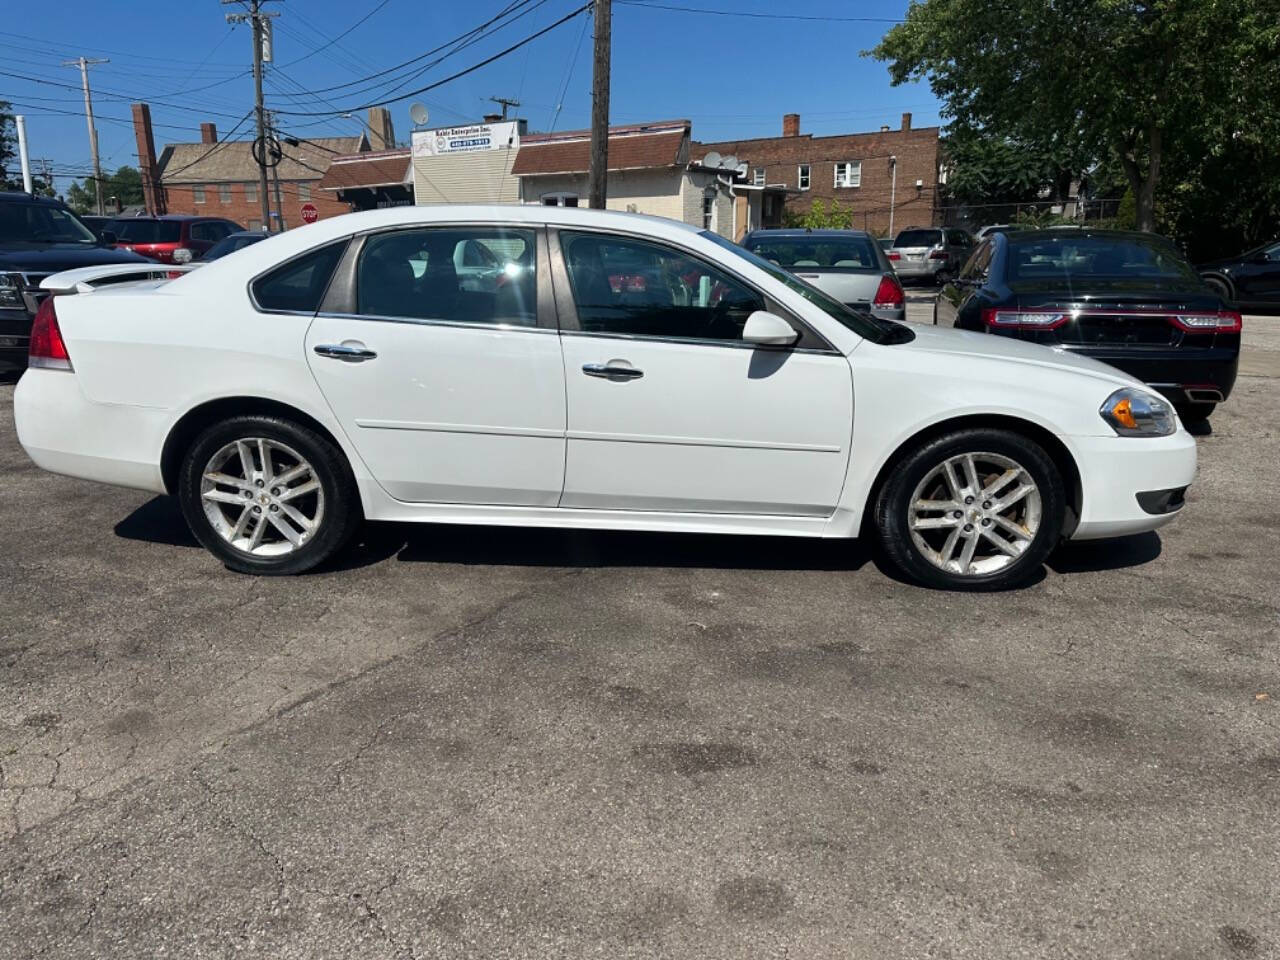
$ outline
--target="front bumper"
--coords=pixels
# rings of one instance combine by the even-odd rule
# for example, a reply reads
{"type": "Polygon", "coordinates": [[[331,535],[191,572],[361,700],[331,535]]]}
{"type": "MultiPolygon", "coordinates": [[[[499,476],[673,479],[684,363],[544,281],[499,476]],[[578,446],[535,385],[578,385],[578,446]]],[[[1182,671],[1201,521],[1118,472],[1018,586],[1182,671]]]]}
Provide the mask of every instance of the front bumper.
{"type": "Polygon", "coordinates": [[[1111,365],[1140,380],[1176,404],[1203,401],[1207,396],[1188,391],[1216,391],[1223,401],[1228,397],[1236,380],[1239,362],[1239,347],[1125,350],[1112,347],[1076,347],[1064,343],[1063,348],[1111,365]]]}
{"type": "Polygon", "coordinates": [[[1124,536],[1156,529],[1172,521],[1180,513],[1182,492],[1192,483],[1196,469],[1196,441],[1180,425],[1176,434],[1166,437],[1066,437],[1081,474],[1081,516],[1069,539],[1082,540],[1124,536]],[[1158,512],[1147,509],[1154,506],[1158,512]]]}

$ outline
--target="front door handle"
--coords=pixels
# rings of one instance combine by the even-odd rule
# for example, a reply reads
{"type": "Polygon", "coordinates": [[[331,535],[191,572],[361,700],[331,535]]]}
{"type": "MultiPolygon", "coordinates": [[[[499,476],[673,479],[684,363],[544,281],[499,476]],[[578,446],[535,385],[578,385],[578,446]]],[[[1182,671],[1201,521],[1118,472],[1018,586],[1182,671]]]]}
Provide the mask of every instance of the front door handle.
{"type": "Polygon", "coordinates": [[[377,353],[357,343],[343,343],[341,344],[318,344],[313,348],[315,353],[320,356],[340,360],[351,363],[357,363],[376,358],[377,353]]]}
{"type": "Polygon", "coordinates": [[[585,364],[582,368],[584,374],[594,377],[603,378],[618,382],[640,378],[644,375],[642,371],[631,366],[625,361],[615,359],[603,364],[599,363],[593,363],[585,364]]]}

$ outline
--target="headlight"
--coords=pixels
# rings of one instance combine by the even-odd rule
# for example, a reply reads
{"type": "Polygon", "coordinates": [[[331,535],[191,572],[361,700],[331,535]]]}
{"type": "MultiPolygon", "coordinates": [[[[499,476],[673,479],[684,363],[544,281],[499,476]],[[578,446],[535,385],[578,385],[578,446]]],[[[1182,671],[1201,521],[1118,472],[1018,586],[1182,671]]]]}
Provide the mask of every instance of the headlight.
{"type": "Polygon", "coordinates": [[[1101,417],[1121,436],[1168,436],[1176,432],[1177,422],[1171,407],[1165,400],[1145,392],[1129,388],[1122,388],[1109,396],[1099,410],[1101,417]]]}
{"type": "Polygon", "coordinates": [[[0,273],[0,309],[25,309],[25,304],[21,292],[23,284],[21,275],[16,273],[0,273]]]}

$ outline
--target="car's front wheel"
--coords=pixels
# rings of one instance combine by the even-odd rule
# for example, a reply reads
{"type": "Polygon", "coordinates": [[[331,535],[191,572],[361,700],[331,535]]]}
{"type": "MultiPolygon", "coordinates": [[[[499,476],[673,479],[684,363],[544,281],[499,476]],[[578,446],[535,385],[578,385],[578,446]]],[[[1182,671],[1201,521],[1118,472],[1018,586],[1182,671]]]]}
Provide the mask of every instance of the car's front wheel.
{"type": "Polygon", "coordinates": [[[359,526],[361,515],[357,489],[343,454],[329,439],[306,426],[275,416],[240,416],[211,425],[199,435],[186,454],[179,477],[178,496],[184,516],[197,539],[234,571],[264,575],[299,574],[330,558],[348,542],[359,526]]]}
{"type": "Polygon", "coordinates": [[[1025,436],[1005,430],[977,428],[960,430],[919,444],[895,467],[883,485],[876,502],[874,516],[880,543],[891,562],[908,577],[928,586],[947,589],[990,590],[1016,586],[1035,574],[1061,538],[1065,508],[1065,490],[1059,470],[1040,446],[1025,436]]]}
{"type": "Polygon", "coordinates": [[[1198,424],[1208,420],[1216,408],[1216,402],[1197,402],[1176,405],[1175,409],[1184,424],[1198,424]]]}

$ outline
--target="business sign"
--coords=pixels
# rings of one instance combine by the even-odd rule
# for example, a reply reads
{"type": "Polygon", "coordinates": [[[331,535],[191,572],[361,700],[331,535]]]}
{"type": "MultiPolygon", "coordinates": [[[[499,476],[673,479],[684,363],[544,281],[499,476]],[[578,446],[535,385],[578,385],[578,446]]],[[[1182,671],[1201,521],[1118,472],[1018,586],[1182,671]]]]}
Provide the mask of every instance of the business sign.
{"type": "Polygon", "coordinates": [[[496,150],[517,147],[519,142],[518,125],[515,121],[469,125],[413,132],[412,137],[412,152],[414,157],[434,156],[496,150]]]}

